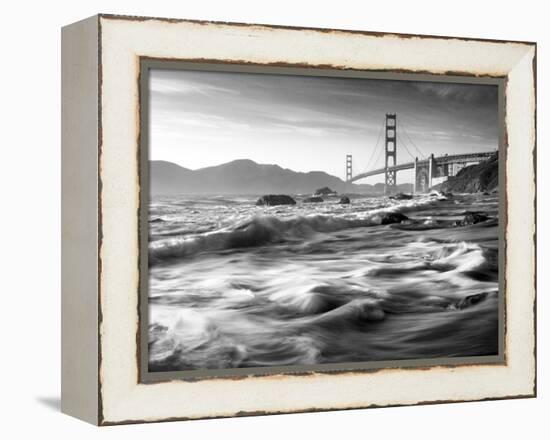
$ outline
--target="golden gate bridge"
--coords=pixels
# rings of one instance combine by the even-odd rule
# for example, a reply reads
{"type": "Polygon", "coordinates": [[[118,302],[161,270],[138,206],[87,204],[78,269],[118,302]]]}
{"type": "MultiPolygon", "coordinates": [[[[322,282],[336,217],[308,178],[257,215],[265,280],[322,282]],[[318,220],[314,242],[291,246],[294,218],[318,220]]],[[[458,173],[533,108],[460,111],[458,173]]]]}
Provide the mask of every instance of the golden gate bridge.
{"type": "Polygon", "coordinates": [[[408,133],[404,130],[409,142],[420,155],[420,159],[412,154],[403,139],[397,135],[397,114],[389,113],[385,115],[385,122],[382,128],[385,132],[384,149],[378,150],[382,129],[368,164],[367,168],[372,164],[376,164],[378,160],[372,161],[377,151],[379,151],[378,158],[383,150],[385,154],[385,162],[383,167],[374,168],[353,176],[353,160],[352,155],[346,155],[346,182],[351,183],[372,176],[385,174],[385,193],[396,192],[397,184],[397,172],[403,170],[414,169],[414,177],[413,192],[418,193],[427,192],[432,186],[432,182],[434,178],[454,176],[460,167],[470,164],[478,163],[488,159],[493,155],[495,151],[489,151],[473,153],[446,155],[436,157],[432,154],[425,156],[412,140],[408,133]],[[412,159],[405,163],[397,164],[397,139],[412,159]]]}

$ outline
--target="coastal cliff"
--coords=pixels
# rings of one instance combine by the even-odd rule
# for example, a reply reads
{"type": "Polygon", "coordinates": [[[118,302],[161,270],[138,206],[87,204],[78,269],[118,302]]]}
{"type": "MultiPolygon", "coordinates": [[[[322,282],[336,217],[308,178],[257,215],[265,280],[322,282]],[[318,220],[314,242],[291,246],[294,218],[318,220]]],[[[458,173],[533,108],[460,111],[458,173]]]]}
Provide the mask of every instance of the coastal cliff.
{"type": "Polygon", "coordinates": [[[498,151],[494,155],[485,161],[475,165],[468,166],[459,171],[456,176],[450,178],[446,181],[434,187],[435,189],[446,192],[468,193],[483,192],[490,192],[498,188],[498,151]]]}

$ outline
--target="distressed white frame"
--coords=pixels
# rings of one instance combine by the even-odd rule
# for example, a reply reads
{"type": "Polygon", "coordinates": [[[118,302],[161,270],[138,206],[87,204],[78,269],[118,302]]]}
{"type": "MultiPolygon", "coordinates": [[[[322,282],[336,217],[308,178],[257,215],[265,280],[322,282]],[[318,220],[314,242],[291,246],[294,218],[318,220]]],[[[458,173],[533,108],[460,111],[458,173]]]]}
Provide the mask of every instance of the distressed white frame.
{"type": "Polygon", "coordinates": [[[107,16],[99,16],[100,121],[99,156],[101,246],[99,250],[99,389],[97,422],[101,424],[230,416],[234,415],[413,404],[444,401],[461,401],[535,396],[535,391],[535,188],[535,45],[531,43],[472,40],[453,38],[419,37],[340,31],[282,28],[254,25],[223,24],[107,16]],[[373,70],[421,71],[425,73],[506,76],[507,187],[506,336],[506,365],[489,365],[394,369],[365,372],[295,376],[280,375],[232,380],[223,378],[191,382],[178,380],[151,384],[138,384],[138,361],[137,350],[139,278],[138,209],[139,205],[138,154],[139,123],[138,92],[139,57],[175,59],[200,59],[267,64],[281,62],[300,65],[373,70]]]}

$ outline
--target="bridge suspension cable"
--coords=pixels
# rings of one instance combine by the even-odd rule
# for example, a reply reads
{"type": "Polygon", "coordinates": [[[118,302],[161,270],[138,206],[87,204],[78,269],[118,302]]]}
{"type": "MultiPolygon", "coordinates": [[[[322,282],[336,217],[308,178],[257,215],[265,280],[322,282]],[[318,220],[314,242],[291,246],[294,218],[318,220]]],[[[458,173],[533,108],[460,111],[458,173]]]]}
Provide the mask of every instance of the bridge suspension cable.
{"type": "Polygon", "coordinates": [[[374,148],[367,164],[366,168],[363,169],[363,167],[359,168],[358,173],[354,173],[354,175],[357,174],[361,174],[369,170],[376,152],[380,143],[381,137],[384,128],[384,124],[383,122],[379,129],[377,140],[374,148]]]}
{"type": "Polygon", "coordinates": [[[381,137],[384,127],[384,123],[381,124],[378,136],[375,147],[372,153],[366,168],[366,170],[369,170],[373,159],[380,142],[381,137]]]}
{"type": "Polygon", "coordinates": [[[406,144],[400,136],[398,133],[397,138],[400,142],[400,145],[404,147],[406,151],[412,159],[414,162],[415,158],[415,157],[410,151],[407,147],[406,144]]]}
{"type": "MultiPolygon", "coordinates": [[[[374,169],[382,156],[382,152],[384,151],[383,144],[380,142],[385,128],[388,130],[387,124],[388,114],[387,114],[381,125],[378,134],[375,146],[366,165],[366,170],[362,167],[358,167],[358,173],[351,171],[348,177],[360,175],[368,173],[374,169]]],[[[421,159],[426,160],[427,156],[419,149],[412,139],[406,128],[406,124],[401,120],[399,125],[401,126],[404,133],[405,133],[406,139],[401,136],[399,132],[394,128],[393,140],[395,149],[395,141],[398,140],[400,146],[402,146],[411,158],[414,164],[416,158],[411,149],[413,147],[419,155],[421,159]]],[[[383,163],[379,168],[384,168],[383,163]]],[[[386,138],[388,135],[386,132],[386,138]]],[[[398,164],[394,164],[395,167],[398,164]]],[[[392,117],[391,113],[389,116],[392,117]]]]}
{"type": "Polygon", "coordinates": [[[381,153],[385,150],[382,148],[380,148],[379,153],[376,159],[373,163],[372,166],[374,167],[378,162],[382,155],[381,153]]]}
{"type": "Polygon", "coordinates": [[[416,145],[412,140],[409,134],[405,124],[404,124],[402,119],[401,118],[400,124],[403,129],[403,131],[407,137],[410,143],[416,150],[420,155],[420,157],[424,158],[424,159],[428,156],[425,156],[422,152],[416,145]]]}

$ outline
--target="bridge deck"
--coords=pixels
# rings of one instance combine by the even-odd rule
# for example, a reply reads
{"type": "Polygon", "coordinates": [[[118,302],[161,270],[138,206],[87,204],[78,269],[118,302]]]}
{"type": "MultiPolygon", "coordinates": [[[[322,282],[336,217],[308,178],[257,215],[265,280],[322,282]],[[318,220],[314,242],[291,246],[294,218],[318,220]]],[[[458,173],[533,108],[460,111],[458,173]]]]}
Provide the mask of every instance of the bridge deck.
{"type": "MultiPolygon", "coordinates": [[[[485,160],[491,157],[495,152],[482,152],[480,153],[461,154],[453,155],[449,155],[434,157],[434,161],[436,166],[440,165],[460,163],[477,162],[485,160]]],[[[385,173],[387,168],[383,167],[353,176],[348,182],[353,182],[368,177],[385,173]]],[[[408,163],[398,164],[394,166],[388,167],[387,171],[399,171],[414,168],[415,164],[414,162],[406,162],[408,163]]],[[[423,159],[416,162],[420,166],[427,165],[430,159],[423,159]]]]}

